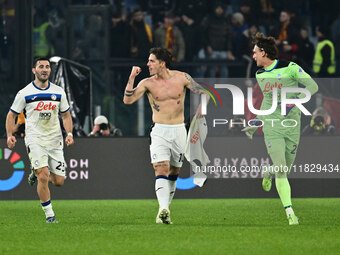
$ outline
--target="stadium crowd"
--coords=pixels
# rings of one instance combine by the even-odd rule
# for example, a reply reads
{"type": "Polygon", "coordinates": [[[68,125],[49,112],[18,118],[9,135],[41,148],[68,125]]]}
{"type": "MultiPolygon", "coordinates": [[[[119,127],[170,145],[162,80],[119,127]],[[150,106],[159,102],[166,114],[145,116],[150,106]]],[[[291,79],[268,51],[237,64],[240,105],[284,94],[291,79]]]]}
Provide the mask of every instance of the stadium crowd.
{"type": "MultiPolygon", "coordinates": [[[[280,51],[279,57],[296,62],[308,72],[313,73],[318,77],[333,77],[339,73],[339,68],[335,69],[335,62],[339,63],[340,49],[340,18],[338,14],[339,4],[335,1],[320,1],[316,0],[304,1],[241,0],[211,1],[203,0],[195,1],[191,0],[181,1],[147,1],[143,0],[127,1],[87,1],[70,1],[72,5],[106,4],[111,6],[110,17],[111,21],[110,34],[110,57],[115,58],[127,58],[143,60],[147,58],[149,49],[154,46],[167,48],[173,55],[173,62],[190,62],[200,59],[220,59],[228,61],[241,61],[250,57],[252,53],[252,37],[258,31],[275,38],[280,51]]],[[[39,13],[34,21],[35,39],[38,33],[45,32],[46,40],[42,42],[38,39],[34,41],[35,55],[55,55],[63,56],[65,53],[60,42],[63,37],[61,30],[65,21],[67,4],[61,5],[52,1],[48,5],[42,1],[35,1],[36,9],[39,13]]],[[[99,14],[92,14],[85,20],[76,20],[75,31],[86,31],[81,35],[75,33],[76,42],[72,51],[72,59],[76,60],[89,59],[99,59],[103,57],[103,43],[104,24],[103,17],[99,14]]],[[[237,70],[229,70],[225,67],[205,70],[205,76],[237,77],[237,70]]]]}

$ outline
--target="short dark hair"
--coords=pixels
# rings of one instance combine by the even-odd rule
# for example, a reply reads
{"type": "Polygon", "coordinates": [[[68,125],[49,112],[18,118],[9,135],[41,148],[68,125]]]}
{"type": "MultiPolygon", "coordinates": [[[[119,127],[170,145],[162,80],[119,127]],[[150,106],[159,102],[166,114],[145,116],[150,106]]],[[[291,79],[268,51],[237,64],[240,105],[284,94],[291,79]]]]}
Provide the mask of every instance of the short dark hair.
{"type": "Polygon", "coordinates": [[[264,36],[264,34],[257,32],[259,33],[256,33],[253,43],[262,51],[264,51],[269,59],[273,60],[278,58],[278,49],[276,45],[275,38],[273,37],[268,37],[264,36]]]}
{"type": "Polygon", "coordinates": [[[165,63],[167,68],[169,68],[171,64],[172,56],[172,55],[167,49],[158,47],[155,47],[150,49],[149,53],[155,55],[158,60],[166,62],[165,63]]]}
{"type": "Polygon", "coordinates": [[[38,61],[48,61],[50,65],[50,61],[49,58],[45,57],[38,57],[34,59],[33,64],[33,68],[35,68],[38,61]]]}

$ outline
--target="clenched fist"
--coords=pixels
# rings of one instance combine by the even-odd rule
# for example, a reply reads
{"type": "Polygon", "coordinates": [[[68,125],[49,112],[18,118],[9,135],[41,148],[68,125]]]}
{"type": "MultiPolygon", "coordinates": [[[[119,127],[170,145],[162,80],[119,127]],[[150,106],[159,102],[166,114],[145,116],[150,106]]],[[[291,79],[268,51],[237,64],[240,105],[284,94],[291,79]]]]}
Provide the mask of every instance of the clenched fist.
{"type": "Polygon", "coordinates": [[[134,77],[133,78],[137,76],[141,71],[141,68],[137,66],[133,66],[132,69],[130,76],[130,77],[134,77]]]}

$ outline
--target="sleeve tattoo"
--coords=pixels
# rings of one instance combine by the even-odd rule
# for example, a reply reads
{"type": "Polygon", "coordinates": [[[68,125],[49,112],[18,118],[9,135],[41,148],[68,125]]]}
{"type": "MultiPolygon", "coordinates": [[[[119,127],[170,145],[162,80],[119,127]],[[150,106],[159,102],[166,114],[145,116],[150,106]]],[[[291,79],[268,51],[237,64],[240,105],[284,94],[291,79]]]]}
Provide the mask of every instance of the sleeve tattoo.
{"type": "Polygon", "coordinates": [[[189,88],[193,93],[197,94],[201,94],[204,92],[201,89],[201,85],[194,81],[190,75],[186,73],[185,72],[185,77],[189,82],[190,85],[189,88]]]}

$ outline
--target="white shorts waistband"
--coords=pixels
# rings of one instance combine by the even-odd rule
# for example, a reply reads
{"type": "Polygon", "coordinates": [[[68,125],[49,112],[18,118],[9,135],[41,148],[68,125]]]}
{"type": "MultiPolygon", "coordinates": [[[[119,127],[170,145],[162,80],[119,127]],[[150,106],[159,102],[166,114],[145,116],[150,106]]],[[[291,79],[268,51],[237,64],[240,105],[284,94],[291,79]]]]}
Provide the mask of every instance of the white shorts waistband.
{"type": "Polygon", "coordinates": [[[155,127],[160,127],[169,128],[173,128],[184,127],[185,125],[184,123],[171,125],[172,124],[165,124],[155,123],[155,127]]]}

